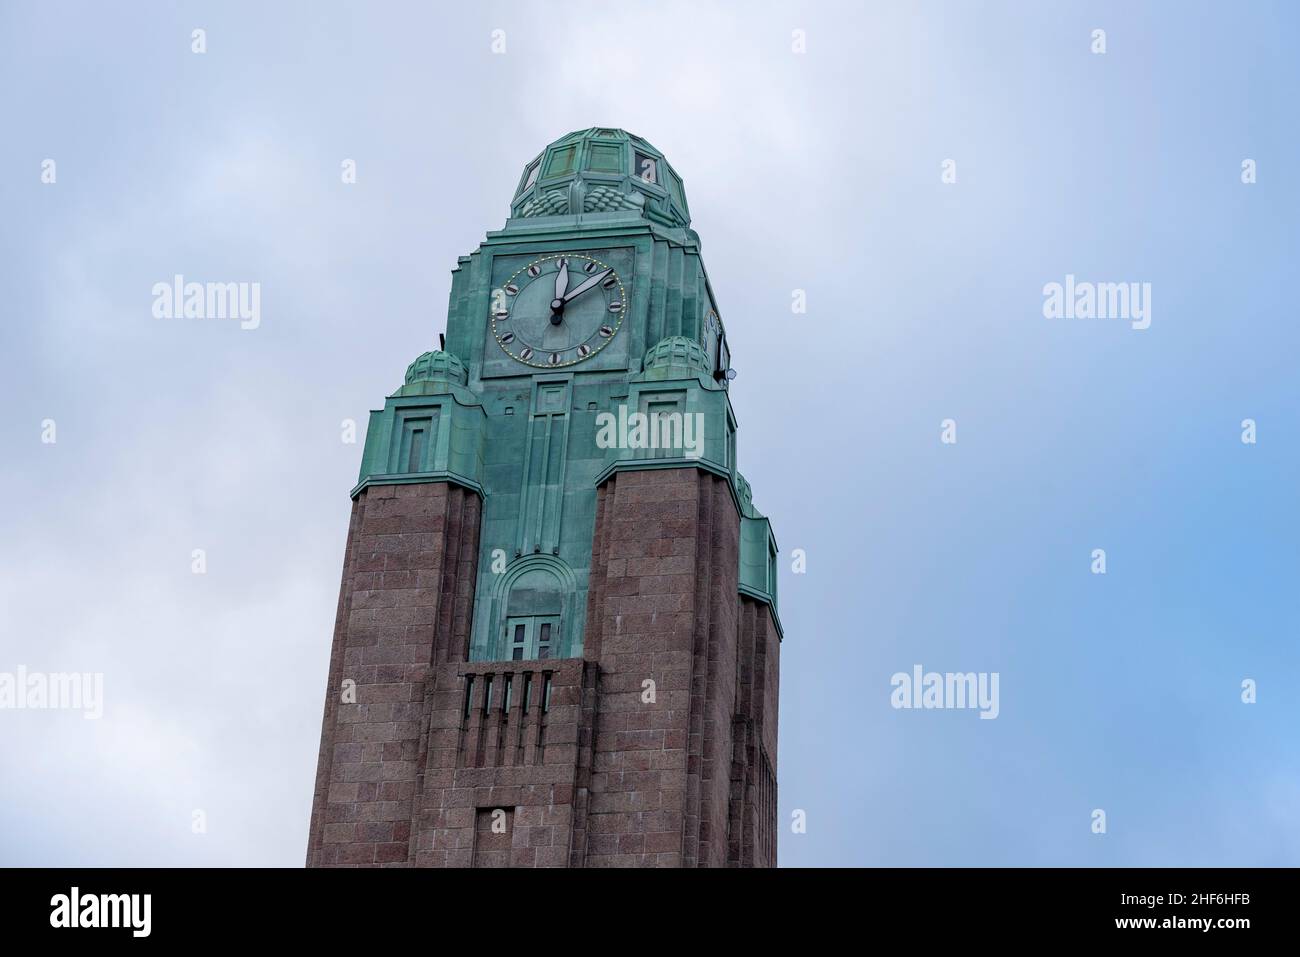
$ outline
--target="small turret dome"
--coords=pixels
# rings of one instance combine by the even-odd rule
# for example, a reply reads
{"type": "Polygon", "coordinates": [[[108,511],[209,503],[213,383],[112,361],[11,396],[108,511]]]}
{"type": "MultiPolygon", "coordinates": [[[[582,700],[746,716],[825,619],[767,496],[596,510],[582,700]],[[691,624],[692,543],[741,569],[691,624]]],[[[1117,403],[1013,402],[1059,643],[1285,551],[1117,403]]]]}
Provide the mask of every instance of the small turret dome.
{"type": "Polygon", "coordinates": [[[434,350],[423,354],[408,366],[405,377],[405,382],[408,386],[421,381],[447,381],[457,385],[466,385],[468,380],[468,370],[462,361],[454,355],[445,351],[434,350]]]}
{"type": "Polygon", "coordinates": [[[703,346],[688,337],[674,336],[663,339],[647,352],[643,361],[643,379],[675,379],[695,377],[711,378],[711,369],[708,355],[703,346]]]}
{"type": "Polygon", "coordinates": [[[742,513],[747,516],[752,517],[757,514],[754,510],[752,502],[752,489],[750,483],[746,480],[742,474],[737,471],[735,474],[737,495],[741,503],[742,513]]]}

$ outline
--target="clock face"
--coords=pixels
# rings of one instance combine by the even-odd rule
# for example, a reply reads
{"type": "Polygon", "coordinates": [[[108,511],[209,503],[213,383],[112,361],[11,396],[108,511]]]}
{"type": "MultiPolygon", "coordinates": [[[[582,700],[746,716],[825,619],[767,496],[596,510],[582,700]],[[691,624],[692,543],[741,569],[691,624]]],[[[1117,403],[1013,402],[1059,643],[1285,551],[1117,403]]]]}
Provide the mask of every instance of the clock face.
{"type": "Polygon", "coordinates": [[[706,312],[702,326],[702,341],[709,358],[711,372],[718,368],[718,359],[721,329],[721,324],[716,312],[711,308],[706,312]]]}
{"type": "Polygon", "coordinates": [[[613,267],[591,256],[580,254],[557,254],[539,258],[518,269],[501,287],[493,290],[490,307],[492,332],[501,348],[517,361],[538,368],[555,368],[574,365],[595,356],[618,334],[628,305],[623,282],[613,267]]]}

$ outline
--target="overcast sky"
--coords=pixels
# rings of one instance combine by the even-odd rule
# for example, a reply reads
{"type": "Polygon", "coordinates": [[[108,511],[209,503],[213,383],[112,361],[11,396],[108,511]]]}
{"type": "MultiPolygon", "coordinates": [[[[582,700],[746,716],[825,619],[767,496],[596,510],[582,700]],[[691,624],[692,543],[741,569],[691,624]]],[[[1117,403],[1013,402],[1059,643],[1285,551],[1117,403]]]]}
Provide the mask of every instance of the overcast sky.
{"type": "Polygon", "coordinates": [[[71,711],[0,710],[0,864],[302,864],[344,541],[362,445],[340,441],[341,419],[363,421],[444,328],[450,268],[504,221],[522,166],[552,139],[591,125],[624,127],[657,145],[682,176],[733,351],[740,463],[783,548],[779,851],[783,864],[1300,864],[1297,346],[1297,12],[1287,3],[744,3],[674,3],[3,3],[0,7],[0,287],[4,290],[0,492],[0,670],[102,672],[105,714],[96,722],[71,711]],[[174,277],[261,284],[261,325],[154,318],[152,286],[174,277]],[[891,675],[913,669],[998,673],[1000,714],[891,708],[891,675]],[[1151,283],[1151,323],[1044,317],[1044,285],[1078,281],[1151,283]],[[343,160],[357,161],[357,184],[340,183],[343,160]],[[794,548],[807,551],[807,573],[790,572],[794,548]],[[793,811],[806,811],[807,833],[790,833],[793,811]],[[1094,549],[1106,550],[1106,575],[1092,574],[1094,549]],[[206,53],[191,52],[193,29],[206,30],[206,53]],[[1242,183],[1243,160],[1256,160],[1257,183],[1242,183]],[[940,442],[944,419],[956,422],[956,444],[940,442]]]}

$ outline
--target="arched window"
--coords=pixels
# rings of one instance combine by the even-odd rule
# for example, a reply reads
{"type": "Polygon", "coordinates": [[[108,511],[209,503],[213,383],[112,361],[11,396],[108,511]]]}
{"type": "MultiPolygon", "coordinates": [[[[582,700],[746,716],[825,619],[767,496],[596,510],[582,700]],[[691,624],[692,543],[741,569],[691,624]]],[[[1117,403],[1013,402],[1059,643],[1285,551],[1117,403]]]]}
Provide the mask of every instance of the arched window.
{"type": "Polygon", "coordinates": [[[558,575],[550,567],[533,567],[518,575],[511,584],[505,599],[497,658],[505,660],[524,660],[545,659],[562,655],[562,640],[563,614],[569,591],[558,575]]]}

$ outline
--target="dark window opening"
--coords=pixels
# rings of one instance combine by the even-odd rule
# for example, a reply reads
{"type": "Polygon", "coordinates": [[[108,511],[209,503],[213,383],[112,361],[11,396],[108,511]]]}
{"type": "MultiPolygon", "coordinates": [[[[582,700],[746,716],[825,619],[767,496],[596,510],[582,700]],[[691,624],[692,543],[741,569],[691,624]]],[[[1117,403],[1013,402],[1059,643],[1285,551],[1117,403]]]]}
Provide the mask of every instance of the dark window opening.
{"type": "Polygon", "coordinates": [[[659,181],[657,159],[639,151],[634,151],[634,175],[645,182],[658,185],[659,181]]]}
{"type": "Polygon", "coordinates": [[[417,472],[422,470],[425,431],[421,429],[416,429],[411,432],[410,452],[407,467],[407,472],[417,472]]]}

